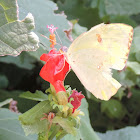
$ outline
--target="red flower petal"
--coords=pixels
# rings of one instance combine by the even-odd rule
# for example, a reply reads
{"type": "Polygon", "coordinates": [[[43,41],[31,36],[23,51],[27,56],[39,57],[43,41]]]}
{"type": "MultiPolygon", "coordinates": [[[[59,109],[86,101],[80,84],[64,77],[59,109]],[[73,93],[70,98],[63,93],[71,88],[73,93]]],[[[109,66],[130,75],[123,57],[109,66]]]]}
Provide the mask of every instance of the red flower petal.
{"type": "Polygon", "coordinates": [[[64,54],[63,54],[58,51],[58,52],[53,49],[54,50],[51,50],[48,54],[44,54],[39,58],[42,60],[46,62],[46,63],[43,67],[40,72],[40,76],[45,80],[51,83],[54,87],[56,91],[57,92],[61,91],[65,91],[65,89],[63,83],[64,80],[66,75],[68,72],[70,68],[69,65],[65,59],[65,58],[64,54]]]}
{"type": "Polygon", "coordinates": [[[76,109],[81,106],[81,100],[86,97],[82,94],[80,94],[82,93],[75,90],[73,90],[73,92],[68,99],[69,102],[71,97],[72,98],[75,100],[71,101],[71,105],[72,104],[74,108],[73,109],[73,114],[75,110],[76,109]]]}

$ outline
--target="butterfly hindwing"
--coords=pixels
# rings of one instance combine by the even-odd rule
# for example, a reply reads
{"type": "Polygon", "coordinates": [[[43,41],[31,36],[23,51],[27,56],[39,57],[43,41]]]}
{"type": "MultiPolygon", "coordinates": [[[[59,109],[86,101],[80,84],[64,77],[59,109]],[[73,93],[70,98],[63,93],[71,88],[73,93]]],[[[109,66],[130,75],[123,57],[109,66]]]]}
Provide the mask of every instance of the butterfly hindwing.
{"type": "Polygon", "coordinates": [[[129,52],[132,40],[133,30],[131,26],[123,24],[115,23],[117,24],[101,24],[94,27],[90,30],[88,32],[84,33],[77,38],[72,44],[68,50],[67,55],[68,60],[73,70],[76,74],[84,86],[99,99],[107,100],[117,92],[117,91],[120,87],[121,86],[119,82],[112,78],[111,69],[115,69],[120,70],[124,68],[129,52]]]}

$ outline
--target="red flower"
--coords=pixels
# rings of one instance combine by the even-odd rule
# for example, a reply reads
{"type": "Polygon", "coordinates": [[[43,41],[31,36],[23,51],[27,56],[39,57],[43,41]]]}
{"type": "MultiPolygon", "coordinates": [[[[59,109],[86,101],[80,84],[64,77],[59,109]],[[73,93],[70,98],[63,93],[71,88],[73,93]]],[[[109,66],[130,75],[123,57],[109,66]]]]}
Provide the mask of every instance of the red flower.
{"type": "Polygon", "coordinates": [[[47,54],[42,54],[42,56],[40,58],[41,60],[46,62],[46,63],[42,68],[40,72],[40,76],[45,80],[51,83],[54,87],[56,91],[56,93],[60,91],[65,91],[65,89],[63,83],[64,80],[66,75],[70,69],[69,65],[66,60],[64,54],[60,53],[60,51],[55,51],[57,50],[53,49],[47,54]]]}
{"type": "Polygon", "coordinates": [[[75,100],[71,101],[71,105],[72,104],[74,108],[73,107],[73,112],[71,113],[74,113],[75,109],[78,109],[76,108],[80,107],[81,103],[81,100],[86,97],[82,94],[80,93],[82,92],[77,93],[79,92],[75,90],[73,90],[73,92],[68,99],[69,102],[71,97],[72,98],[75,100]]]}

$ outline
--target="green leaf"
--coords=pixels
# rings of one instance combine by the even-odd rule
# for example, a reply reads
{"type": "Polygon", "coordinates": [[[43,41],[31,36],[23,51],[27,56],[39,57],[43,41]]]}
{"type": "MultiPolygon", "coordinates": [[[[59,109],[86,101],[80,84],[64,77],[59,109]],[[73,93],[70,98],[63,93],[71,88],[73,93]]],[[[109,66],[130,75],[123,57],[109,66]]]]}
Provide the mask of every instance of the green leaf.
{"type": "Polygon", "coordinates": [[[6,101],[0,102],[0,108],[5,105],[10,103],[13,99],[11,98],[9,99],[4,100],[6,101]]]}
{"type": "Polygon", "coordinates": [[[137,51],[135,55],[135,56],[138,62],[139,61],[140,63],[140,51],[137,51]]]}
{"type": "Polygon", "coordinates": [[[140,75],[140,64],[137,62],[129,62],[131,61],[127,62],[127,67],[131,68],[135,73],[135,74],[140,75]]]}
{"type": "Polygon", "coordinates": [[[48,96],[41,91],[36,90],[36,92],[35,93],[31,93],[30,91],[25,92],[21,94],[20,94],[19,98],[20,97],[33,100],[38,101],[44,101],[48,99],[48,96]]]}
{"type": "Polygon", "coordinates": [[[131,52],[135,52],[135,53],[139,51],[140,51],[140,46],[139,48],[140,40],[140,27],[139,26],[135,28],[134,27],[134,32],[132,45],[133,49],[131,49],[131,52]]]}
{"type": "Polygon", "coordinates": [[[2,109],[4,108],[0,109],[0,140],[37,140],[37,136],[36,135],[26,136],[25,135],[23,130],[18,120],[18,114],[15,113],[10,111],[11,110],[6,109],[2,109]]]}
{"type": "Polygon", "coordinates": [[[140,125],[139,125],[135,127],[127,127],[119,130],[109,131],[105,132],[107,133],[97,133],[99,137],[103,140],[107,139],[108,140],[139,140],[140,136],[140,132],[139,134],[140,130],[140,125]]]}
{"type": "Polygon", "coordinates": [[[80,124],[81,124],[79,128],[79,132],[78,132],[80,136],[81,139],[84,140],[88,140],[92,139],[96,140],[100,140],[98,136],[96,134],[91,126],[90,121],[88,109],[88,104],[86,100],[84,99],[82,99],[82,102],[80,108],[81,111],[84,112],[85,116],[80,116],[80,124]]]}
{"type": "Polygon", "coordinates": [[[120,101],[125,95],[124,88],[121,87],[113,97],[115,97],[119,99],[120,101]]]}
{"type": "Polygon", "coordinates": [[[73,125],[72,121],[68,120],[68,118],[64,118],[57,116],[53,119],[53,123],[59,124],[66,132],[72,134],[72,135],[76,135],[76,128],[74,128],[74,123],[73,125]]]}
{"type": "Polygon", "coordinates": [[[0,88],[6,88],[8,86],[9,82],[6,76],[4,75],[0,75],[0,88]]]}
{"type": "Polygon", "coordinates": [[[132,15],[140,13],[140,7],[139,9],[140,5],[140,1],[138,0],[116,0],[118,1],[114,0],[105,0],[105,8],[108,15],[132,15]]]}
{"type": "MultiPolygon", "coordinates": [[[[31,12],[35,18],[36,28],[35,27],[35,32],[39,37],[41,43],[43,43],[43,45],[40,45],[39,49],[35,52],[29,52],[30,54],[39,60],[40,60],[40,56],[44,53],[46,53],[52,48],[48,47],[50,46],[50,44],[49,40],[41,36],[41,34],[45,35],[45,36],[49,37],[50,33],[47,28],[46,26],[49,25],[53,24],[56,27],[58,27],[57,32],[61,40],[62,40],[63,46],[67,46],[67,48],[70,44],[70,42],[67,37],[64,31],[65,30],[69,30],[70,26],[67,19],[65,15],[55,14],[54,11],[58,9],[57,5],[53,2],[49,0],[45,1],[45,0],[40,1],[36,0],[34,0],[34,2],[31,0],[23,0],[19,1],[19,6],[20,16],[21,20],[28,12],[31,12]]],[[[57,36],[56,35],[56,39],[59,44],[61,44],[57,36]]],[[[56,45],[56,49],[57,47],[58,49],[62,46],[56,45]]]]}
{"type": "Polygon", "coordinates": [[[44,117],[44,114],[42,113],[48,113],[52,111],[52,107],[50,106],[50,102],[48,101],[43,101],[39,103],[31,109],[23,114],[19,116],[19,119],[21,123],[23,128],[24,128],[24,131],[26,135],[33,134],[37,134],[41,133],[45,131],[47,131],[48,123],[49,122],[45,119],[46,120],[39,120],[44,117]]]}
{"type": "Polygon", "coordinates": [[[59,0],[57,3],[59,8],[58,11],[61,12],[59,11],[64,11],[67,16],[68,16],[68,20],[78,19],[79,20],[78,23],[82,26],[90,28],[97,24],[101,23],[102,22],[100,18],[99,19],[98,10],[97,8],[88,8],[84,6],[84,2],[81,0],[72,0],[74,1],[69,0],[65,0],[64,3],[61,3],[59,0]],[[92,19],[94,20],[91,20],[92,19]]]}
{"type": "Polygon", "coordinates": [[[127,68],[126,69],[120,72],[121,71],[113,71],[113,76],[116,80],[120,82],[122,86],[127,87],[131,87],[135,85],[136,79],[137,77],[133,71],[127,68]]]}
{"type": "Polygon", "coordinates": [[[80,108],[81,111],[84,112],[85,116],[79,116],[80,118],[80,125],[78,130],[77,131],[77,135],[75,136],[70,135],[66,135],[62,140],[100,140],[100,139],[96,134],[91,126],[89,117],[88,108],[88,104],[86,100],[84,99],[82,99],[82,102],[80,108]]]}
{"type": "Polygon", "coordinates": [[[32,57],[26,52],[22,52],[19,56],[16,57],[12,56],[5,56],[0,58],[0,62],[6,63],[9,64],[13,64],[21,68],[24,68],[30,70],[34,68],[35,67],[34,63],[36,62],[36,59],[32,57]]]}
{"type": "Polygon", "coordinates": [[[122,119],[126,113],[126,110],[122,103],[117,100],[113,99],[108,100],[110,101],[105,101],[101,103],[101,111],[105,113],[106,115],[112,119],[113,118],[122,119]]]}
{"type": "Polygon", "coordinates": [[[98,4],[98,0],[91,0],[90,4],[91,8],[96,8],[98,4]]]}
{"type": "Polygon", "coordinates": [[[15,90],[12,91],[0,90],[0,102],[6,100],[7,98],[11,98],[16,101],[17,101],[17,107],[20,112],[24,112],[33,107],[37,102],[28,100],[26,99],[19,98],[19,96],[22,92],[23,94],[23,91],[19,91],[15,90]]]}
{"type": "Polygon", "coordinates": [[[73,28],[72,31],[72,35],[73,39],[76,39],[78,36],[87,31],[87,28],[85,27],[80,26],[78,23],[76,23],[73,28]]]}
{"type": "Polygon", "coordinates": [[[104,0],[100,0],[99,3],[98,10],[99,8],[99,16],[102,18],[107,17],[107,15],[105,7],[105,1],[104,0]]]}
{"type": "Polygon", "coordinates": [[[16,0],[9,0],[11,1],[7,0],[1,0],[0,3],[0,20],[1,18],[0,22],[0,26],[1,26],[7,23],[16,21],[18,18],[17,11],[17,7],[16,0]]]}
{"type": "Polygon", "coordinates": [[[1,5],[0,9],[1,11],[2,9],[6,19],[7,19],[7,23],[6,23],[1,26],[0,27],[0,54],[1,56],[8,55],[12,55],[16,56],[20,54],[23,51],[33,51],[37,50],[39,40],[35,33],[31,32],[32,29],[34,29],[34,19],[32,15],[32,14],[29,13],[24,20],[21,21],[14,17],[18,17],[18,11],[17,7],[16,0],[12,0],[10,1],[6,0],[2,0],[1,2],[0,0],[0,5],[1,5]]]}
{"type": "Polygon", "coordinates": [[[128,16],[122,16],[119,15],[115,16],[111,16],[110,18],[110,22],[113,23],[123,23],[133,26],[131,27],[136,27],[137,25],[137,23],[132,19],[128,16]]]}

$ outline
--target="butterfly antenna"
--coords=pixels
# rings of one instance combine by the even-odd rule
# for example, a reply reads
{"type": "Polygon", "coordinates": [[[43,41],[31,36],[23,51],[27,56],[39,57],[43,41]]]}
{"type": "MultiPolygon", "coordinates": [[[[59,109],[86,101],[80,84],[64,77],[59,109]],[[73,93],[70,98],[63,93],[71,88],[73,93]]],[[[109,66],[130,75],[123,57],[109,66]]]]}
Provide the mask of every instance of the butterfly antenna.
{"type": "MultiPolygon", "coordinates": [[[[49,38],[41,34],[41,36],[42,36],[48,39],[49,40],[54,41],[49,38]]],[[[62,47],[62,45],[56,42],[56,44],[62,47]]]]}
{"type": "Polygon", "coordinates": [[[62,42],[56,30],[55,31],[55,32],[62,46],[62,42]]]}

